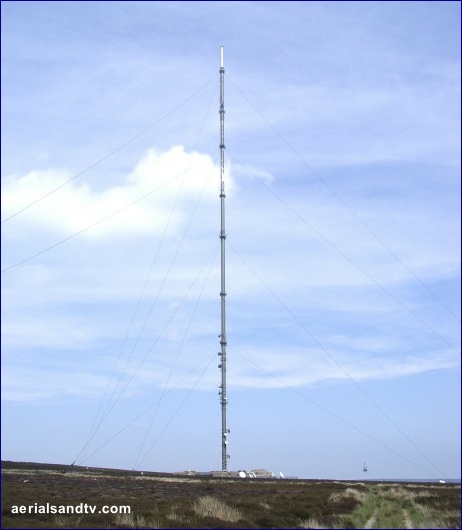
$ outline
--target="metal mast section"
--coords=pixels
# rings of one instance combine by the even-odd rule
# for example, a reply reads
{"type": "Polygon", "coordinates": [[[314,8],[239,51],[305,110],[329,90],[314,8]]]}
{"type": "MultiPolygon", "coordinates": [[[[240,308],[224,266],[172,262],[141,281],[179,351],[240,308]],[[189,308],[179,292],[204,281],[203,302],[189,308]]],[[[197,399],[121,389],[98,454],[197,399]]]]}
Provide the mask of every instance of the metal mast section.
{"type": "Polygon", "coordinates": [[[224,119],[225,115],[224,104],[224,48],[220,47],[220,106],[219,110],[220,118],[220,185],[221,215],[221,229],[220,233],[221,249],[221,289],[220,293],[221,303],[221,327],[220,342],[221,350],[219,354],[221,360],[219,367],[221,370],[220,401],[221,405],[222,425],[221,429],[222,437],[222,471],[227,471],[227,468],[229,456],[227,450],[229,429],[227,427],[227,398],[226,375],[226,347],[227,343],[226,334],[226,308],[225,299],[226,295],[225,282],[225,245],[226,241],[225,224],[225,196],[224,173],[224,153],[225,149],[224,138],[224,119]]]}

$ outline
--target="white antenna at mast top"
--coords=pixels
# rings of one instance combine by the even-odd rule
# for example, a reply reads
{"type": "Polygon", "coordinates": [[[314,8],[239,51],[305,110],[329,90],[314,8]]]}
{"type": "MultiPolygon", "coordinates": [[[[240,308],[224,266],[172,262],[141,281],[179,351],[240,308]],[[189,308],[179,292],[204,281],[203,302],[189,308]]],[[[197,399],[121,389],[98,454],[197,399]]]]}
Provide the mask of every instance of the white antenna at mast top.
{"type": "Polygon", "coordinates": [[[221,59],[220,66],[222,68],[224,68],[224,47],[222,46],[221,45],[220,50],[221,59]]]}

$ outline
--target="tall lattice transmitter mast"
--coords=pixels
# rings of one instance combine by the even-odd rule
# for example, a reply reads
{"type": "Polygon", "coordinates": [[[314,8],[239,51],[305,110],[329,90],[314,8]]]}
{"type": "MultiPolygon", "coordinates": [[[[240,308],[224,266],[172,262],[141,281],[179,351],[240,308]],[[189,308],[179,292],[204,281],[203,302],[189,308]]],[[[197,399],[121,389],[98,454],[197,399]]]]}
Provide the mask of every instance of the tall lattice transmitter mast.
{"type": "Polygon", "coordinates": [[[225,269],[226,254],[225,253],[226,240],[225,223],[225,199],[224,166],[224,153],[225,149],[224,136],[224,121],[225,117],[224,100],[224,48],[220,47],[220,105],[219,109],[220,121],[220,191],[221,213],[221,228],[220,232],[221,254],[221,288],[220,292],[221,306],[221,317],[220,350],[219,355],[221,359],[219,366],[221,373],[220,398],[222,422],[221,427],[222,463],[222,471],[227,472],[229,455],[228,452],[228,435],[230,431],[227,427],[227,374],[226,365],[227,361],[226,352],[227,341],[226,334],[226,292],[225,269]]]}

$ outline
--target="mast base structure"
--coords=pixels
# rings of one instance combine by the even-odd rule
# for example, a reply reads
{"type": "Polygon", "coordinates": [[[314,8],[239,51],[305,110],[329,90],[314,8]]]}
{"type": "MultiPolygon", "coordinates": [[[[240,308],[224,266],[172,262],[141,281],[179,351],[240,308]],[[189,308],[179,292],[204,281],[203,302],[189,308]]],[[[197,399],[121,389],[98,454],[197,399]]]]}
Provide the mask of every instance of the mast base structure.
{"type": "Polygon", "coordinates": [[[221,371],[220,397],[221,413],[221,437],[222,459],[222,473],[228,473],[228,460],[230,457],[228,453],[228,435],[230,431],[227,426],[227,373],[226,368],[227,360],[226,315],[226,283],[225,266],[226,256],[225,249],[226,243],[225,220],[225,205],[224,158],[225,145],[224,138],[224,120],[225,116],[224,101],[224,49],[222,45],[220,49],[220,105],[219,109],[220,121],[220,189],[221,219],[220,241],[221,251],[221,289],[220,293],[221,307],[221,332],[219,336],[221,349],[219,353],[220,359],[219,367],[221,371]]]}

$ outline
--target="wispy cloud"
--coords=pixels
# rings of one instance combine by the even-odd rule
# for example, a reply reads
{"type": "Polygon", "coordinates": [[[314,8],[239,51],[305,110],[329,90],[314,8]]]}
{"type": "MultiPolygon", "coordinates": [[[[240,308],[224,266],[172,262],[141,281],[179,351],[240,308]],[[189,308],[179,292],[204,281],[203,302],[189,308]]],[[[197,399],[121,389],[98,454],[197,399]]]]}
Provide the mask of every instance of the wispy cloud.
{"type": "Polygon", "coordinates": [[[289,386],[300,387],[323,384],[322,383],[347,381],[351,379],[358,383],[365,381],[388,379],[425,373],[435,370],[455,369],[460,368],[460,360],[450,351],[429,354],[420,356],[407,353],[400,356],[383,355],[374,351],[347,354],[335,352],[331,358],[321,351],[308,350],[297,352],[284,350],[283,345],[280,349],[266,348],[262,350],[253,350],[240,355],[245,357],[233,362],[238,366],[231,370],[232,381],[237,381],[236,387],[259,388],[269,388],[289,386]]]}
{"type": "MultiPolygon", "coordinates": [[[[149,331],[142,340],[143,349],[160,332],[163,346],[171,353],[182,336],[171,327],[162,328],[209,258],[217,238],[211,211],[217,195],[217,166],[210,156],[173,146],[166,153],[150,148],[126,176],[123,184],[97,191],[84,183],[71,183],[5,225],[4,242],[9,248],[8,258],[65,234],[90,226],[155,189],[154,195],[88,230],[55,254],[55,250],[9,274],[4,284],[4,297],[11,299],[4,314],[3,340],[6,347],[88,350],[106,339],[121,345],[144,280],[149,277],[135,327],[129,333],[132,342],[146,323],[149,331]],[[96,316],[106,311],[106,303],[116,308],[105,326],[99,323],[96,316]],[[127,259],[136,273],[126,276],[127,259]],[[127,254],[137,240],[138,251],[127,254]],[[156,266],[149,272],[150,262],[156,266]]],[[[229,314],[236,333],[262,322],[262,329],[279,329],[281,348],[297,347],[297,341],[320,341],[356,380],[384,378],[456,366],[426,352],[422,358],[406,353],[398,361],[395,354],[403,345],[385,338],[391,329],[404,333],[410,322],[414,334],[431,335],[432,326],[456,346],[458,337],[435,316],[425,328],[424,306],[414,300],[415,278],[367,232],[347,210],[315,193],[312,197],[291,197],[290,209],[285,205],[240,171],[232,171],[232,163],[227,167],[230,236],[228,280],[232,291],[229,314]],[[335,337],[318,323],[321,315],[336,329],[335,337]],[[335,353],[349,350],[354,341],[353,358],[335,353]],[[354,331],[359,317],[365,325],[364,332],[354,331]],[[288,338],[295,325],[297,340],[288,338]],[[371,329],[375,329],[375,339],[366,338],[371,329]],[[267,304],[263,313],[257,302],[267,304]],[[301,223],[294,212],[307,221],[301,223]],[[365,351],[367,341],[374,343],[365,351]],[[315,323],[310,317],[317,312],[315,323]]],[[[427,281],[457,277],[460,257],[451,242],[457,228],[452,218],[438,217],[438,210],[426,210],[410,205],[398,214],[389,211],[389,200],[371,210],[366,202],[357,202],[367,222],[387,226],[386,242],[427,281]]],[[[5,214],[12,213],[67,180],[70,176],[51,170],[9,176],[2,196],[5,214]]],[[[278,354],[267,348],[262,368],[271,374],[287,376],[287,384],[301,385],[345,378],[332,361],[309,354],[310,370],[299,370],[307,356],[297,355],[292,365],[284,354],[284,373],[273,365],[278,354]]],[[[218,282],[218,262],[201,296],[201,309],[187,348],[196,350],[210,328],[199,323],[211,309],[216,296],[211,280],[218,282]]],[[[243,363],[230,371],[239,386],[275,386],[275,380],[263,372],[254,376],[255,369],[243,363]]],[[[160,386],[171,368],[156,356],[155,380],[160,386]]],[[[186,315],[183,308],[175,317],[175,323],[184,329],[186,315]]],[[[146,377],[152,355],[134,375],[146,377]]],[[[262,172],[266,186],[276,187],[278,181],[262,172]]],[[[198,295],[197,284],[189,299],[198,295]]],[[[176,368],[180,371],[187,367],[180,362],[176,368]]]]}

